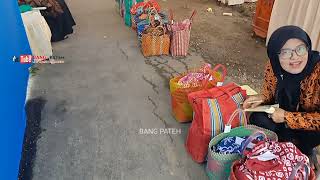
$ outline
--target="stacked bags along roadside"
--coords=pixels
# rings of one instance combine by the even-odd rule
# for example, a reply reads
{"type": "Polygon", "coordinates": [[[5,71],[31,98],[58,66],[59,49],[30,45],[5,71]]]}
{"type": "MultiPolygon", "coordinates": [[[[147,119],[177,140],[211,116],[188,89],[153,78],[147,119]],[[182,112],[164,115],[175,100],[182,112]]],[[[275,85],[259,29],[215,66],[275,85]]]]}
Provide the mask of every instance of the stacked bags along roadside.
{"type": "MultiPolygon", "coordinates": [[[[206,172],[209,178],[213,180],[241,180],[250,179],[254,180],[267,179],[288,179],[293,180],[308,179],[315,180],[315,174],[310,165],[308,157],[304,155],[291,143],[280,143],[275,133],[265,129],[251,125],[248,125],[246,115],[240,108],[247,96],[246,91],[241,89],[241,87],[234,83],[224,84],[226,73],[226,69],[222,64],[212,68],[207,64],[202,67],[186,72],[170,80],[170,90],[173,114],[178,122],[192,122],[189,129],[185,145],[187,151],[195,162],[202,163],[206,162],[206,172]],[[222,69],[221,73],[218,69],[222,69]]],[[[156,1],[152,0],[144,2],[119,0],[119,6],[120,14],[124,17],[126,25],[130,26],[136,31],[141,43],[141,49],[144,56],[166,55],[170,52],[172,56],[186,56],[188,51],[192,19],[196,12],[194,11],[189,19],[179,22],[174,22],[172,10],[169,21],[165,13],[160,12],[160,6],[156,1]]]]}
{"type": "MultiPolygon", "coordinates": [[[[227,73],[226,67],[220,64],[211,69],[210,65],[205,65],[198,70],[185,73],[185,74],[175,77],[170,80],[170,90],[172,105],[172,111],[174,116],[178,122],[188,122],[192,121],[188,134],[186,142],[186,147],[187,151],[191,156],[193,160],[199,163],[204,163],[208,152],[208,145],[211,139],[222,132],[233,112],[241,107],[242,102],[246,99],[246,92],[234,83],[231,83],[224,85],[224,81],[227,73]]],[[[235,118],[232,124],[232,127],[237,127],[241,124],[244,124],[244,119],[240,116],[235,118]]]]}
{"type": "Polygon", "coordinates": [[[193,160],[198,163],[206,163],[206,172],[210,180],[225,180],[229,178],[233,180],[244,180],[249,178],[253,180],[275,178],[269,173],[272,172],[278,173],[275,176],[280,179],[288,179],[289,177],[293,180],[306,178],[314,179],[315,175],[310,166],[309,160],[307,156],[303,155],[296,149],[292,143],[279,143],[276,133],[263,128],[248,124],[245,112],[241,110],[242,104],[247,97],[246,91],[236,84],[232,82],[224,85],[224,80],[227,74],[226,69],[223,65],[218,65],[212,69],[208,63],[202,67],[175,77],[170,80],[170,91],[172,102],[172,108],[173,114],[178,122],[188,122],[192,120],[188,133],[185,145],[186,150],[193,160]],[[262,139],[252,138],[257,131],[263,135],[262,139]],[[282,150],[272,152],[272,148],[277,148],[282,146],[282,150]],[[264,141],[264,151],[259,151],[264,141]],[[292,155],[297,157],[300,159],[292,159],[292,155]],[[280,168],[287,168],[285,173],[280,168]],[[270,165],[270,163],[275,163],[277,167],[270,165]],[[264,169],[270,174],[264,174],[264,169]],[[298,152],[291,155],[291,151],[298,152]],[[284,159],[289,158],[290,162],[284,159]],[[251,160],[252,157],[257,159],[251,160]],[[287,163],[292,165],[284,165],[287,163]],[[249,152],[255,152],[250,154],[249,152]]]}
{"type": "MultiPolygon", "coordinates": [[[[138,24],[141,20],[145,20],[148,13],[148,9],[155,9],[158,13],[161,10],[159,4],[155,1],[149,1],[147,2],[142,2],[136,3],[136,4],[132,6],[130,11],[131,15],[132,26],[131,26],[133,30],[136,30],[137,26],[137,22],[138,24]]],[[[164,16],[163,18],[165,18],[164,16]]]]}
{"type": "Polygon", "coordinates": [[[145,1],[141,0],[116,0],[118,4],[119,13],[124,19],[125,24],[130,27],[137,32],[138,37],[142,52],[145,57],[152,56],[167,55],[171,54],[173,56],[187,56],[190,42],[190,35],[192,20],[197,11],[193,11],[191,17],[180,22],[173,19],[173,13],[170,9],[171,14],[170,21],[166,13],[162,12],[160,6],[158,2],[154,0],[149,0],[145,1]]]}
{"type": "MultiPolygon", "coordinates": [[[[206,166],[206,172],[210,180],[245,180],[249,179],[254,180],[266,179],[293,180],[315,180],[315,175],[314,171],[311,167],[309,158],[300,152],[292,142],[279,142],[276,133],[253,125],[248,125],[246,116],[244,111],[240,109],[236,109],[229,118],[221,133],[215,136],[211,134],[209,146],[207,144],[208,140],[205,131],[205,126],[193,126],[196,120],[193,121],[189,131],[186,143],[186,149],[191,156],[196,162],[201,163],[207,161],[206,166]],[[241,125],[234,124],[233,120],[239,120],[241,125]],[[202,151],[205,147],[209,148],[207,152],[202,151]]],[[[217,122],[215,118],[211,123],[211,133],[214,134],[213,130],[217,122]]],[[[203,108],[203,112],[210,112],[205,110],[203,108]]]]}
{"type": "Polygon", "coordinates": [[[148,1],[135,4],[131,9],[130,12],[132,16],[131,20],[132,22],[132,29],[134,29],[137,33],[140,44],[143,32],[152,25],[153,29],[154,28],[159,25],[160,21],[162,24],[165,23],[166,15],[164,15],[159,11],[161,10],[159,5],[156,1],[150,0],[152,1],[148,1]],[[162,14],[162,16],[159,15],[162,14]]]}
{"type": "Polygon", "coordinates": [[[129,26],[129,28],[132,24],[131,23],[131,10],[132,6],[138,3],[143,3],[143,0],[116,0],[118,4],[118,8],[119,10],[120,16],[124,18],[125,25],[129,26]]]}

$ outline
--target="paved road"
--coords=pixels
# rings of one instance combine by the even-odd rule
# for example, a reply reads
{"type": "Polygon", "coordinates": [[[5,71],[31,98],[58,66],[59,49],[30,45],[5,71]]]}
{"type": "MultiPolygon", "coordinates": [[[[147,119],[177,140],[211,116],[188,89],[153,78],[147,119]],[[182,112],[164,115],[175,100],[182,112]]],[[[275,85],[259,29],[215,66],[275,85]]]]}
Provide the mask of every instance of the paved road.
{"type": "Polygon", "coordinates": [[[75,33],[67,40],[54,44],[54,54],[58,56],[64,56],[65,64],[47,65],[40,66],[36,76],[32,77],[30,81],[30,98],[41,96],[47,100],[43,113],[43,119],[41,125],[43,131],[37,145],[37,154],[33,171],[33,180],[72,180],[147,179],[185,180],[190,179],[207,179],[203,167],[193,162],[185,152],[184,143],[189,124],[178,124],[171,115],[168,81],[171,76],[193,66],[200,64],[201,58],[194,54],[185,59],[174,60],[169,57],[145,59],[140,52],[135,33],[130,29],[124,26],[122,21],[115,9],[115,4],[113,0],[94,0],[90,1],[68,0],[69,6],[77,22],[75,33]],[[141,128],[175,128],[181,130],[181,134],[170,134],[144,135],[139,133],[141,128]]]}

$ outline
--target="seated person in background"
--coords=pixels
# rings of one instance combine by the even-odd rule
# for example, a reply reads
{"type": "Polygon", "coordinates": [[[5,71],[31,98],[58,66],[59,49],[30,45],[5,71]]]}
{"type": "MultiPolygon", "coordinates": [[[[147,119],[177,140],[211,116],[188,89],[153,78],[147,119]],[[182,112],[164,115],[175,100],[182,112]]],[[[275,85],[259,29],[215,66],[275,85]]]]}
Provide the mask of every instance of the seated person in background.
{"type": "Polygon", "coordinates": [[[320,56],[318,51],[312,51],[311,41],[307,33],[299,27],[293,26],[284,26],[275,31],[270,38],[267,49],[268,56],[270,60],[267,64],[265,74],[263,89],[261,95],[251,96],[244,102],[244,108],[253,108],[263,104],[279,104],[280,108],[277,108],[273,114],[259,113],[253,113],[250,118],[250,123],[270,130],[277,133],[280,141],[285,141],[292,142],[306,155],[311,156],[314,148],[320,144],[320,56]],[[262,101],[262,103],[249,103],[254,101],[262,101]]]}
{"type": "Polygon", "coordinates": [[[27,4],[33,7],[46,7],[47,9],[46,11],[42,11],[46,16],[50,16],[54,17],[58,16],[58,15],[63,13],[63,10],[59,3],[55,0],[18,0],[19,5],[23,4],[27,4]]]}
{"type": "Polygon", "coordinates": [[[73,33],[73,26],[76,25],[76,24],[70,11],[67,5],[64,0],[18,0],[19,4],[20,5],[27,4],[33,7],[45,7],[48,9],[41,11],[41,12],[50,28],[52,34],[51,41],[54,42],[60,41],[65,39],[69,36],[68,35],[73,33]]]}

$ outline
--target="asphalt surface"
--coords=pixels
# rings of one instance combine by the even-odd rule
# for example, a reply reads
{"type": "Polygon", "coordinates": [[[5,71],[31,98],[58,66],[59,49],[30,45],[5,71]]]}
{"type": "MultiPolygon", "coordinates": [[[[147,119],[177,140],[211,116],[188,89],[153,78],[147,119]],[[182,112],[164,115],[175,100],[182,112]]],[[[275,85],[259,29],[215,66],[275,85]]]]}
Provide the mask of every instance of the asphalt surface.
{"type": "Polygon", "coordinates": [[[144,58],[140,51],[136,35],[130,28],[126,27],[116,10],[114,0],[94,0],[90,1],[68,0],[69,7],[76,21],[75,33],[65,40],[54,44],[54,55],[64,57],[65,64],[41,65],[35,76],[31,77],[28,95],[29,99],[41,97],[45,99],[46,103],[42,112],[41,133],[38,138],[32,174],[32,180],[105,180],[114,179],[147,180],[151,179],[182,180],[194,179],[198,180],[207,179],[203,166],[192,161],[185,151],[184,144],[189,124],[178,124],[171,114],[170,96],[168,87],[170,78],[174,75],[196,66],[203,62],[200,56],[193,54],[183,59],[174,59],[170,57],[144,58]],[[157,133],[153,134],[141,133],[145,129],[156,129],[157,133]],[[169,128],[175,128],[175,132],[163,132],[169,128]]]}

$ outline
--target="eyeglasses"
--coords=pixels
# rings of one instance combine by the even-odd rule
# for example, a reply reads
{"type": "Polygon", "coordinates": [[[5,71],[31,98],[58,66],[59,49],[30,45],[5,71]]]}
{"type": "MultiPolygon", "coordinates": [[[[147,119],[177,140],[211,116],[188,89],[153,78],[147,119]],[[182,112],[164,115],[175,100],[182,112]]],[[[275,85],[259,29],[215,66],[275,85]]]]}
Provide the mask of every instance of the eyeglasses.
{"type": "Polygon", "coordinates": [[[308,51],[308,48],[304,45],[300,45],[298,46],[294,49],[281,49],[279,53],[278,54],[280,59],[291,59],[293,56],[293,52],[294,52],[298,55],[296,56],[301,56],[299,57],[306,55],[308,51]]]}

